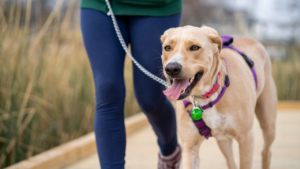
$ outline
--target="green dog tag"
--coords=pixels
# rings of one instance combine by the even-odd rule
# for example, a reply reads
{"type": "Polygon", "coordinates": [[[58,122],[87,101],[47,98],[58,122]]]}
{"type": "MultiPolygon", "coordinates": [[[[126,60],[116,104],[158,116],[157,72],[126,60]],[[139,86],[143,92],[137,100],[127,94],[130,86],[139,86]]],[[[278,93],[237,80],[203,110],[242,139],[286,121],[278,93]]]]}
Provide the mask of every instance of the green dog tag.
{"type": "Polygon", "coordinates": [[[203,112],[202,108],[199,106],[198,107],[194,107],[191,113],[191,117],[195,120],[200,120],[202,118],[203,112]]]}

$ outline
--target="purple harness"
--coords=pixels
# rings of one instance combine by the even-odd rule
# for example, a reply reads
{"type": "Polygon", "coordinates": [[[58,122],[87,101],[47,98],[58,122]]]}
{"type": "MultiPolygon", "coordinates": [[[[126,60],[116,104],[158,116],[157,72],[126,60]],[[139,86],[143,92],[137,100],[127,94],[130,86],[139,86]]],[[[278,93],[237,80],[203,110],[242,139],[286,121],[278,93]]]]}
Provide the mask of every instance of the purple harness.
{"type": "MultiPolygon", "coordinates": [[[[233,38],[234,37],[227,36],[223,36],[221,37],[223,42],[222,48],[229,48],[236,51],[237,52],[243,57],[251,69],[253,75],[254,77],[256,90],[257,88],[257,78],[256,73],[254,69],[254,62],[243,52],[239,50],[232,46],[233,38]]],[[[230,84],[230,81],[228,75],[228,70],[226,61],[224,58],[224,60],[226,67],[227,74],[225,77],[224,85],[221,91],[216,100],[213,101],[203,106],[202,107],[203,110],[210,108],[214,105],[221,99],[225,92],[227,88],[230,84]]],[[[192,117],[192,119],[200,134],[203,136],[207,139],[212,136],[210,128],[209,128],[203,120],[203,118],[202,118],[199,120],[194,120],[192,117]]],[[[185,100],[183,100],[183,103],[186,108],[191,103],[185,100]]],[[[191,116],[191,111],[188,111],[189,115],[191,116]]]]}
{"type": "Polygon", "coordinates": [[[257,77],[254,67],[254,62],[243,52],[237,49],[231,45],[233,42],[233,37],[229,36],[223,36],[221,37],[223,42],[222,48],[229,48],[236,51],[237,52],[242,56],[247,63],[251,70],[254,77],[255,82],[255,86],[257,90],[257,77]]]}

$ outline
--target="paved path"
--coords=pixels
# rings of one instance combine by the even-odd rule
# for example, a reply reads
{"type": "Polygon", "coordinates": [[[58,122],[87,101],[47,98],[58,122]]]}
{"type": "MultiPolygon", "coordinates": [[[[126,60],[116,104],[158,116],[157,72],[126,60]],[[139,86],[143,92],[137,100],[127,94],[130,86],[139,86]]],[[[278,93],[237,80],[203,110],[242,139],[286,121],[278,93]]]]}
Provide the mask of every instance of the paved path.
{"type": "MultiPolygon", "coordinates": [[[[272,147],[272,153],[273,151],[271,169],[300,169],[300,110],[282,110],[278,112],[277,129],[277,134],[276,139],[272,147]]],[[[155,169],[157,164],[158,148],[155,136],[153,131],[149,125],[147,125],[138,132],[130,136],[127,140],[126,165],[125,169],[155,169]]],[[[218,147],[214,138],[210,138],[201,145],[200,152],[200,168],[219,169],[227,168],[225,160],[218,147]]],[[[262,134],[256,119],[254,126],[255,138],[255,147],[254,154],[253,169],[261,169],[261,157],[260,153],[263,146],[262,134]]],[[[92,155],[83,160],[64,168],[65,169],[100,169],[97,154],[92,154],[92,155]]],[[[238,146],[235,141],[233,145],[236,165],[238,165],[238,146]]]]}

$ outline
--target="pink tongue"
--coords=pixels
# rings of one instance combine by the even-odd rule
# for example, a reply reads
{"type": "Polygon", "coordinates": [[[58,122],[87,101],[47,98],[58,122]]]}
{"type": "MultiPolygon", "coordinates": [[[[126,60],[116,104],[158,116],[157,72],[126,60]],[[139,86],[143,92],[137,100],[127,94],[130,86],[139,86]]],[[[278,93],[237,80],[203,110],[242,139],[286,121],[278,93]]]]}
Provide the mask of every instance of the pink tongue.
{"type": "Polygon", "coordinates": [[[181,91],[188,87],[189,79],[174,79],[171,87],[168,89],[162,92],[165,94],[165,95],[175,100],[176,100],[180,97],[181,91]]]}

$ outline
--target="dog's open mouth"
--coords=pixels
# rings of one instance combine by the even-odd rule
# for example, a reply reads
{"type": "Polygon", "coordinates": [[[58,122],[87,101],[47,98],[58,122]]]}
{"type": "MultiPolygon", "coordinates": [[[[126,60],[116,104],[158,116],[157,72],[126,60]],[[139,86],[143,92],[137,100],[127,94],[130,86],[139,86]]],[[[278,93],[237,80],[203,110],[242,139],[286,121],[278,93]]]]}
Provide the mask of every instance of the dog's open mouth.
{"type": "Polygon", "coordinates": [[[163,91],[165,95],[171,98],[172,99],[177,100],[181,100],[189,96],[191,92],[192,89],[194,88],[201,78],[203,74],[203,72],[198,72],[196,75],[191,78],[187,79],[172,79],[172,84],[170,88],[164,91],[163,91]]]}

